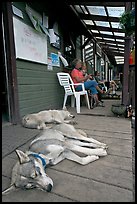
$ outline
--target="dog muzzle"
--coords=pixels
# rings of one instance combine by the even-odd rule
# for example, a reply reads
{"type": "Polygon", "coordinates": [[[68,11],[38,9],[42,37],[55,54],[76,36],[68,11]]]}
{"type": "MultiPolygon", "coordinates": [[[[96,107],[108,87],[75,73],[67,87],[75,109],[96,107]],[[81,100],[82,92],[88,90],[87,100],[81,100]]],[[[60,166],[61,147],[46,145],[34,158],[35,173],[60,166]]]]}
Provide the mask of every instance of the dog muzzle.
{"type": "Polygon", "coordinates": [[[74,115],[70,115],[71,118],[75,118],[75,116],[74,115]]]}

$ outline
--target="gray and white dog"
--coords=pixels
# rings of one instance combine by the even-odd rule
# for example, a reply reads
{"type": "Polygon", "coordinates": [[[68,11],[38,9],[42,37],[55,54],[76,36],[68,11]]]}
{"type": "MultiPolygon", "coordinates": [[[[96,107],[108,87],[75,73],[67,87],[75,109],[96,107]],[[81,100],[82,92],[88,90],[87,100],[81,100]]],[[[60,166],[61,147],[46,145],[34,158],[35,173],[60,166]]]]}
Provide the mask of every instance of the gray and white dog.
{"type": "Polygon", "coordinates": [[[46,124],[50,124],[57,123],[57,124],[66,123],[74,124],[77,122],[73,120],[72,120],[75,116],[70,113],[69,111],[65,110],[45,110],[37,113],[29,114],[25,115],[22,119],[22,124],[24,127],[38,129],[44,129],[48,128],[46,124]]]}
{"type": "Polygon", "coordinates": [[[4,191],[3,190],[3,195],[14,190],[18,188],[25,189],[38,188],[42,190],[50,192],[53,186],[53,180],[47,175],[45,170],[48,165],[55,165],[62,161],[62,160],[67,159],[78,163],[82,165],[85,165],[89,163],[99,159],[100,156],[107,156],[107,145],[96,140],[90,137],[87,137],[87,134],[83,130],[75,129],[73,125],[63,123],[63,124],[54,125],[51,129],[47,129],[42,131],[30,144],[28,151],[24,152],[20,150],[16,150],[18,157],[18,161],[13,168],[12,172],[12,176],[11,183],[10,187],[4,191]],[[84,154],[84,156],[78,155],[82,153],[84,154]]]}

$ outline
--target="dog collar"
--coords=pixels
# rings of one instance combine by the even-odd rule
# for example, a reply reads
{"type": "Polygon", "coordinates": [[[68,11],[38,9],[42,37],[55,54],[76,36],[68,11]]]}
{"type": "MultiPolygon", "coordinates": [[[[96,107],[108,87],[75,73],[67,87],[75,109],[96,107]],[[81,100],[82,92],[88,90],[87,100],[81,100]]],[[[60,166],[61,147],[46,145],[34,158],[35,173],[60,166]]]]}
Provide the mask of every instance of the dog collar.
{"type": "Polygon", "coordinates": [[[43,167],[46,168],[46,160],[39,155],[40,154],[31,153],[30,155],[34,156],[35,158],[39,158],[42,162],[43,167]]]}

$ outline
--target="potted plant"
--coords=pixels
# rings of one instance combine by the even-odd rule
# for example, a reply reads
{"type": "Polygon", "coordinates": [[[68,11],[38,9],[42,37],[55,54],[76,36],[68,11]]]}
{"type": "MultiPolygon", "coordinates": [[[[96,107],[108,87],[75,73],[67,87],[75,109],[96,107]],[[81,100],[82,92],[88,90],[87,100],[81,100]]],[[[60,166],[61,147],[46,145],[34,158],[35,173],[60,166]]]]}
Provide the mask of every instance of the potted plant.
{"type": "Polygon", "coordinates": [[[119,20],[120,25],[123,31],[125,32],[126,36],[130,36],[134,34],[135,32],[135,9],[132,9],[134,10],[124,12],[121,16],[119,20]]]}

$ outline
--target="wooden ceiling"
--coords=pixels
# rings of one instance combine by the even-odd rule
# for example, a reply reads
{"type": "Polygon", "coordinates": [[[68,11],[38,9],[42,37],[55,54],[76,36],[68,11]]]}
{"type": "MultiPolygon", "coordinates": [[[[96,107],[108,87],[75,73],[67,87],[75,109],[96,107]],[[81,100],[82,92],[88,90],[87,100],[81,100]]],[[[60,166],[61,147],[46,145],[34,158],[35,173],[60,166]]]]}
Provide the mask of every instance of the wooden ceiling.
{"type": "Polygon", "coordinates": [[[130,2],[107,2],[103,1],[103,2],[86,1],[76,0],[78,1],[72,0],[65,0],[66,3],[79,18],[79,19],[83,25],[84,24],[90,35],[87,39],[84,45],[84,46],[88,44],[94,39],[94,41],[98,43],[104,53],[106,53],[112,64],[116,65],[117,63],[115,59],[116,56],[120,57],[120,56],[124,58],[125,40],[125,34],[120,27],[119,22],[119,18],[122,13],[129,7],[129,11],[132,7],[132,3],[130,2]]]}

